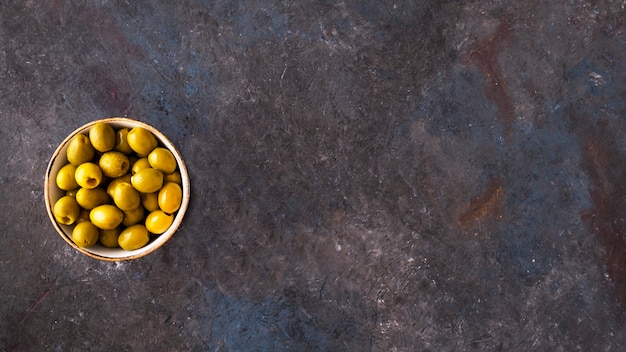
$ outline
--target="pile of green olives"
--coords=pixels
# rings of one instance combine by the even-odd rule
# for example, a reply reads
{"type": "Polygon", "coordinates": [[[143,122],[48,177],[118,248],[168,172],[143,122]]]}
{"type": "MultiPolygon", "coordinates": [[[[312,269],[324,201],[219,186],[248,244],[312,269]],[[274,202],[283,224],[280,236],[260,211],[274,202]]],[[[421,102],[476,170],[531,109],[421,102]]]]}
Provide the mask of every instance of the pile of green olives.
{"type": "Polygon", "coordinates": [[[73,242],[79,247],[89,247],[99,243],[105,247],[132,250],[144,247],[153,237],[165,232],[171,225],[182,201],[181,175],[174,155],[167,149],[161,146],[152,132],[142,127],[116,129],[105,122],[96,122],[86,134],[78,134],[71,139],[68,145],[66,154],[68,163],[59,170],[55,177],[57,187],[67,193],[54,203],[52,211],[58,224],[73,226],[71,237],[73,242]]]}

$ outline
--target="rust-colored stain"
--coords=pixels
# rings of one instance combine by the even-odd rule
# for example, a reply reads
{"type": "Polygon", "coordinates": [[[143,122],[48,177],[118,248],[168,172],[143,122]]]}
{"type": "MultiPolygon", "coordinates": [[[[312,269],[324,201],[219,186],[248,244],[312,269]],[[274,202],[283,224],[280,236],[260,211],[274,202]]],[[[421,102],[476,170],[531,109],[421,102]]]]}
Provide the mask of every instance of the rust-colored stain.
{"type": "Polygon", "coordinates": [[[584,161],[583,162],[592,183],[590,194],[593,203],[593,207],[583,214],[582,218],[590,224],[590,228],[594,231],[601,241],[605,248],[605,257],[607,273],[614,285],[617,298],[622,307],[626,307],[626,238],[624,234],[625,227],[624,218],[624,209],[626,209],[626,189],[624,185],[626,178],[626,171],[622,165],[626,159],[617,146],[616,137],[608,131],[600,131],[591,129],[582,144],[584,161]]]}
{"type": "Polygon", "coordinates": [[[493,34],[477,42],[467,49],[462,55],[463,60],[471,64],[478,66],[485,76],[487,80],[485,90],[485,97],[496,105],[499,113],[499,117],[502,121],[504,125],[504,133],[506,137],[511,134],[511,125],[515,117],[514,105],[509,93],[508,86],[503,74],[502,69],[498,62],[498,56],[503,43],[509,40],[511,36],[510,24],[508,20],[504,20],[498,26],[493,34]]]}
{"type": "Polygon", "coordinates": [[[465,211],[462,213],[457,222],[460,227],[465,230],[474,224],[482,221],[490,215],[499,221],[501,218],[501,206],[503,194],[503,183],[502,179],[498,177],[494,177],[490,181],[485,190],[473,198],[465,211]]]}

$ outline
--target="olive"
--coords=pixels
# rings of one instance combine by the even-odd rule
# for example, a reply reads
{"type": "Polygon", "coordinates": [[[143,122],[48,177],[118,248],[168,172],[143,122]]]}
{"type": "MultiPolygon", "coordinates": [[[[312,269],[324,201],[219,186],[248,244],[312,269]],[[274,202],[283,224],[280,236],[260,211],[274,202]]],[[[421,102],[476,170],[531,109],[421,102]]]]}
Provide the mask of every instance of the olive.
{"type": "Polygon", "coordinates": [[[131,174],[129,173],[125,175],[114,179],[108,184],[107,189],[107,194],[112,197],[114,188],[121,183],[126,183],[131,184],[131,174]]]}
{"type": "Polygon", "coordinates": [[[121,182],[113,189],[112,193],[112,197],[115,204],[120,210],[125,211],[131,210],[137,208],[141,204],[140,195],[139,193],[132,185],[125,182],[121,182]]]}
{"type": "Polygon", "coordinates": [[[103,122],[99,122],[93,125],[89,131],[89,139],[92,145],[97,151],[102,152],[106,152],[113,149],[115,146],[115,132],[113,128],[108,124],[103,122]]]}
{"type": "Polygon", "coordinates": [[[91,189],[95,188],[101,183],[102,179],[102,172],[100,168],[95,164],[90,162],[86,162],[78,166],[75,172],[75,178],[78,185],[84,188],[91,189]]]}
{"type": "Polygon", "coordinates": [[[72,239],[75,244],[79,247],[89,247],[93,245],[98,241],[99,237],[99,229],[89,221],[84,221],[77,224],[74,228],[72,232],[72,239]]]}
{"type": "Polygon", "coordinates": [[[145,168],[150,168],[151,166],[149,162],[147,157],[145,157],[137,160],[133,165],[131,171],[132,175],[133,175],[145,168]]]}
{"type": "Polygon", "coordinates": [[[182,180],[180,172],[176,171],[175,172],[165,175],[164,176],[164,182],[172,182],[176,183],[180,185],[182,184],[182,180]]]}
{"type": "Polygon", "coordinates": [[[149,239],[149,235],[147,230],[145,226],[141,224],[137,224],[126,228],[120,234],[118,238],[118,243],[121,248],[125,250],[132,250],[140,248],[144,246],[148,243],[149,239]]]}
{"type": "Polygon", "coordinates": [[[172,224],[174,219],[174,215],[168,214],[161,210],[157,210],[152,212],[147,216],[145,221],[145,225],[148,231],[154,234],[161,234],[165,232],[172,224]]]}
{"type": "Polygon", "coordinates": [[[158,192],[155,192],[151,193],[141,193],[140,196],[142,205],[147,211],[151,212],[156,210],[159,209],[158,200],[158,192]]]}
{"type": "Polygon", "coordinates": [[[158,195],[158,203],[160,209],[167,213],[173,213],[179,209],[181,204],[182,198],[182,191],[181,187],[177,184],[172,182],[168,182],[159,190],[158,195]]]}
{"type": "Polygon", "coordinates": [[[82,134],[78,134],[71,139],[68,145],[66,152],[67,160],[72,164],[76,166],[89,161],[93,159],[95,151],[88,137],[82,134]]]}
{"type": "Polygon", "coordinates": [[[85,221],[90,221],[89,214],[89,210],[82,208],[81,207],[79,215],[75,222],[77,223],[85,221]]]}
{"type": "Polygon", "coordinates": [[[132,165],[133,165],[140,159],[134,152],[130,152],[133,154],[128,154],[127,156],[129,160],[129,165],[131,165],[130,170],[132,170],[132,165]]]}
{"type": "Polygon", "coordinates": [[[56,201],[53,207],[53,213],[56,219],[60,224],[69,225],[73,224],[76,221],[80,214],[80,208],[74,197],[68,196],[64,196],[56,201]]]}
{"type": "Polygon", "coordinates": [[[141,170],[137,173],[131,177],[131,182],[132,186],[140,192],[145,193],[150,193],[158,191],[162,187],[163,183],[163,175],[161,171],[151,168],[147,168],[141,170]]]}
{"type": "Polygon", "coordinates": [[[102,245],[109,248],[114,248],[119,247],[118,243],[118,239],[120,232],[121,234],[121,228],[119,227],[114,228],[116,229],[104,230],[100,230],[99,233],[99,240],[102,245]]]}
{"type": "Polygon", "coordinates": [[[129,131],[127,137],[127,141],[131,149],[135,151],[138,155],[142,156],[146,156],[156,147],[158,143],[154,135],[148,130],[142,127],[135,127],[129,131]]]}
{"type": "Polygon", "coordinates": [[[69,191],[77,189],[79,187],[75,180],[75,176],[76,166],[72,164],[66,164],[59,170],[56,176],[56,183],[58,188],[62,190],[69,191]]]}
{"type": "Polygon", "coordinates": [[[100,158],[98,164],[104,175],[108,177],[115,178],[120,177],[126,174],[129,169],[130,165],[129,159],[126,155],[121,152],[117,151],[108,151],[103,154],[100,158]]]}
{"type": "Polygon", "coordinates": [[[79,205],[86,210],[90,210],[100,205],[109,203],[109,197],[104,189],[100,187],[97,187],[92,189],[82,188],[79,189],[76,194],[76,200],[79,205]]]}
{"type": "Polygon", "coordinates": [[[107,230],[115,228],[121,224],[123,219],[123,212],[113,205],[105,204],[106,205],[101,205],[91,210],[89,215],[91,222],[99,228],[107,230]]]}
{"type": "Polygon", "coordinates": [[[133,151],[128,143],[127,136],[129,131],[128,128],[122,128],[117,131],[116,130],[115,139],[115,145],[114,149],[121,152],[125,154],[129,154],[133,153],[133,151]]]}
{"type": "Polygon", "coordinates": [[[123,211],[123,219],[122,224],[127,227],[130,226],[134,225],[141,222],[144,218],[144,209],[141,205],[131,210],[123,211]]]}
{"type": "Polygon", "coordinates": [[[77,189],[73,189],[73,190],[66,191],[66,195],[68,196],[75,197],[78,190],[78,187],[77,189]]]}
{"type": "Polygon", "coordinates": [[[174,172],[176,168],[176,160],[173,154],[167,149],[160,147],[156,147],[148,156],[148,160],[151,166],[152,167],[161,171],[167,174],[174,172]]]}

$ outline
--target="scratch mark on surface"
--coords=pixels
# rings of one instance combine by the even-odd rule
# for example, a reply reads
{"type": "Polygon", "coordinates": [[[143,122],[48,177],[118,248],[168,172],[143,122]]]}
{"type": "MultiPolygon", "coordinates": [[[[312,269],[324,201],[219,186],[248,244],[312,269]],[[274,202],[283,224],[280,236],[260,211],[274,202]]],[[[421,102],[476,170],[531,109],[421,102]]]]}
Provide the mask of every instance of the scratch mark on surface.
{"type": "Polygon", "coordinates": [[[31,305],[24,316],[20,322],[19,326],[22,326],[23,324],[26,320],[31,314],[48,295],[50,291],[52,286],[49,286],[47,290],[43,292],[39,299],[31,305]]]}

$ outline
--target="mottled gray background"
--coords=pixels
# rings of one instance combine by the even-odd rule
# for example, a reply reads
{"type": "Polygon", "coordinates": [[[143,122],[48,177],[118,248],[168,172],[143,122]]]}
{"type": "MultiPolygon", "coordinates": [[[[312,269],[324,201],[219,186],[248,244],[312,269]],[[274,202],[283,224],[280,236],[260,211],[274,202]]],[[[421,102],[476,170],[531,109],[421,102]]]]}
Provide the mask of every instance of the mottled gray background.
{"type": "Polygon", "coordinates": [[[256,0],[246,1],[0,1],[0,351],[622,351],[626,349],[626,165],[626,2],[618,0],[578,1],[400,1],[358,0],[330,1],[256,0]],[[191,178],[191,203],[181,228],[163,248],[147,257],[131,262],[99,262],[74,251],[56,234],[45,212],[42,179],[54,149],[72,130],[91,120],[112,116],[128,116],[161,129],[183,153],[191,178]]]}

